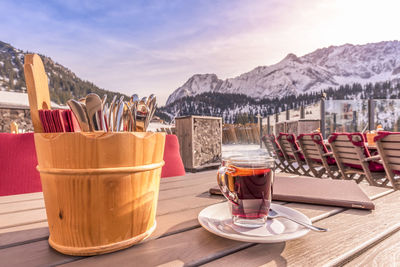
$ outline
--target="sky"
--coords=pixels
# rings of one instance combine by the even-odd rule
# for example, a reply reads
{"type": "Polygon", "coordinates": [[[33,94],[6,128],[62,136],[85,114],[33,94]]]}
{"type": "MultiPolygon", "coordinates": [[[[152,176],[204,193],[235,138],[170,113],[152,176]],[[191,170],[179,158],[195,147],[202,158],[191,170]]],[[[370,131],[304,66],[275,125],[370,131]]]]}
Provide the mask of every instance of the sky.
{"type": "Polygon", "coordinates": [[[102,88],[131,95],[136,92],[140,96],[147,96],[152,93],[156,94],[159,104],[164,104],[168,96],[176,89],[181,86],[194,74],[215,73],[222,79],[231,78],[252,70],[258,66],[275,64],[291,53],[301,56],[320,48],[332,45],[357,44],[394,40],[400,40],[399,19],[400,1],[396,0],[199,0],[133,0],[129,1],[119,0],[104,1],[100,0],[50,0],[46,1],[0,0],[0,40],[20,49],[45,55],[73,71],[81,78],[92,82],[102,88]]]}

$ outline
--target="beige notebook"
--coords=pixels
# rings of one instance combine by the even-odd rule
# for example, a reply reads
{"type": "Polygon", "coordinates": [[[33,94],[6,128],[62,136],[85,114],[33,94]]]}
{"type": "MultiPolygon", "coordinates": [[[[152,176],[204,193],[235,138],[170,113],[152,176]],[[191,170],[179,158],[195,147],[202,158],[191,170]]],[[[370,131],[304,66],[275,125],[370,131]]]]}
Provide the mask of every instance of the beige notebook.
{"type": "Polygon", "coordinates": [[[375,208],[374,204],[356,182],[351,180],[337,180],[301,177],[287,177],[276,175],[273,187],[273,200],[307,203],[325,205],[365,209],[373,209],[375,208]]]}
{"type": "MultiPolygon", "coordinates": [[[[273,200],[278,200],[282,201],[295,202],[324,205],[336,206],[352,208],[369,209],[373,209],[375,208],[374,204],[359,186],[354,181],[348,180],[337,180],[301,177],[292,177],[280,176],[277,174],[273,186],[273,200]]],[[[210,188],[210,194],[221,194],[219,188],[210,188]]]]}

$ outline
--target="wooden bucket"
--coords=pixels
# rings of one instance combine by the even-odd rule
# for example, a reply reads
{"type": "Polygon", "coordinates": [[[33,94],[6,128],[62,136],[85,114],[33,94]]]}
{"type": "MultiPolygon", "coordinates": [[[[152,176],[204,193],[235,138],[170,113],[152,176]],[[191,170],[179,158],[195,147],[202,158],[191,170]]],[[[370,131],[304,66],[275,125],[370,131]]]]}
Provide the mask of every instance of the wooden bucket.
{"type": "Polygon", "coordinates": [[[161,169],[164,164],[163,157],[165,141],[165,133],[137,132],[106,133],[101,132],[78,132],[74,133],[35,133],[35,142],[42,185],[50,233],[49,243],[53,248],[62,253],[72,255],[91,255],[107,253],[125,248],[137,243],[148,237],[155,229],[156,223],[155,219],[159,189],[161,169]]]}

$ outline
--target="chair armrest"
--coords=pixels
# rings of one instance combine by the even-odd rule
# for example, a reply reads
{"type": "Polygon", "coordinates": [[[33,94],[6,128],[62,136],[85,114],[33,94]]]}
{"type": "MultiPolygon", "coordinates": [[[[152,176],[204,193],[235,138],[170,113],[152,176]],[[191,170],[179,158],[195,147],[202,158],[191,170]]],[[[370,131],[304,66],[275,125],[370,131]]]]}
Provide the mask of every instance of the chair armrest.
{"type": "Polygon", "coordinates": [[[327,152],[329,153],[324,153],[323,156],[325,157],[329,156],[333,156],[333,152],[327,152]]]}
{"type": "Polygon", "coordinates": [[[380,155],[375,155],[377,156],[373,156],[363,159],[364,162],[374,161],[378,161],[382,159],[381,158],[380,155]]]}

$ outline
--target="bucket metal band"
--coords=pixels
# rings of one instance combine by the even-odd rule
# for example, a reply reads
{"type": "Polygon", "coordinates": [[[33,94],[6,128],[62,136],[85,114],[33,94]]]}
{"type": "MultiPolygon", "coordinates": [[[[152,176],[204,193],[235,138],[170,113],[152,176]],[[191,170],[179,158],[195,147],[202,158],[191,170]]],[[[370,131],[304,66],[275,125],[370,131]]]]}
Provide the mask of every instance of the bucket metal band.
{"type": "Polygon", "coordinates": [[[49,168],[41,168],[38,166],[36,167],[39,172],[48,174],[67,175],[86,175],[111,174],[132,173],[148,171],[160,168],[166,163],[162,160],[161,162],[138,166],[126,167],[101,168],[74,169],[49,168]]]}

